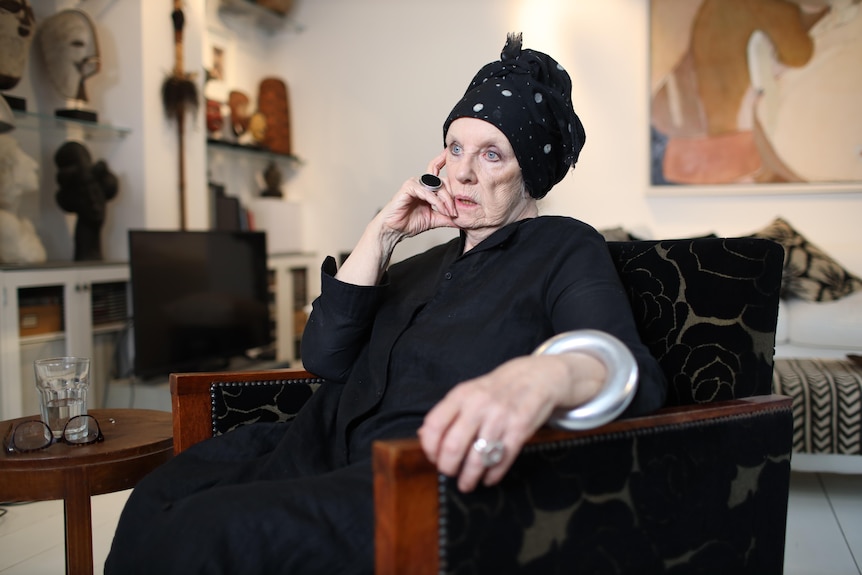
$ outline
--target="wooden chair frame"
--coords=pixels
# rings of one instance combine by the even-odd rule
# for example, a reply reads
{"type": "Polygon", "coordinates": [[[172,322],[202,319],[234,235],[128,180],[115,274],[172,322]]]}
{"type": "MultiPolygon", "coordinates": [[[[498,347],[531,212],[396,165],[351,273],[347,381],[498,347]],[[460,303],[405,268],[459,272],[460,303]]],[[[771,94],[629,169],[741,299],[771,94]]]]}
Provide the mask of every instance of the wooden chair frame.
{"type": "MultiPolygon", "coordinates": [[[[417,439],[377,441],[373,449],[373,462],[375,509],[375,558],[377,575],[429,575],[439,573],[440,548],[438,530],[439,474],[422,452],[417,439]]],[[[217,382],[246,383],[284,379],[317,379],[314,375],[302,370],[292,370],[173,374],[170,381],[173,413],[174,446],[176,454],[213,435],[211,388],[217,382]]],[[[652,415],[615,421],[592,430],[573,432],[547,428],[540,429],[528,444],[551,444],[572,439],[628,433],[648,433],[656,429],[780,410],[789,412],[792,400],[784,396],[768,395],[713,403],[663,408],[652,415]]]]}

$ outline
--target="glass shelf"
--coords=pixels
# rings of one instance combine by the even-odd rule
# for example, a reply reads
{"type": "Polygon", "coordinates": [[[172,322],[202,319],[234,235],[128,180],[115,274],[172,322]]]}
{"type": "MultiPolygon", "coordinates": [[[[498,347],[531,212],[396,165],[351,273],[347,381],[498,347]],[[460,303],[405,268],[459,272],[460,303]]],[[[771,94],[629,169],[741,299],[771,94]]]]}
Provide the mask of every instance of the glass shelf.
{"type": "Polygon", "coordinates": [[[209,138],[207,138],[207,147],[214,150],[224,150],[230,153],[235,153],[268,160],[281,161],[286,161],[296,165],[301,165],[304,163],[302,159],[292,154],[287,154],[279,153],[263,148],[245,145],[209,138]]]}
{"type": "Polygon", "coordinates": [[[220,0],[219,10],[224,13],[244,16],[253,18],[259,27],[266,30],[271,33],[279,30],[285,28],[291,29],[295,32],[301,32],[305,29],[302,25],[287,15],[256,3],[251,0],[220,0]]]}
{"type": "Polygon", "coordinates": [[[61,131],[67,131],[71,129],[82,130],[85,139],[96,140],[109,140],[124,137],[131,133],[131,129],[112,125],[60,117],[51,115],[15,110],[15,129],[20,130],[29,130],[42,131],[46,130],[61,131]]]}

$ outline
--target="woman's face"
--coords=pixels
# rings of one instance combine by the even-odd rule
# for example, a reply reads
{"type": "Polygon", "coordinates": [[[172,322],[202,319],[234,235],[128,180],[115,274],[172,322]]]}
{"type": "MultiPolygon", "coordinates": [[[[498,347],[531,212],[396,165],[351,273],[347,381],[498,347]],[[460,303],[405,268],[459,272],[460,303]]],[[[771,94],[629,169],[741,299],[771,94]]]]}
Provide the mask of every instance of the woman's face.
{"type": "Polygon", "coordinates": [[[446,168],[449,190],[456,204],[457,214],[454,224],[468,233],[468,248],[473,246],[496,230],[512,222],[537,216],[536,201],[526,193],[520,167],[508,139],[498,128],[483,120],[465,117],[452,121],[446,136],[446,168]]]}

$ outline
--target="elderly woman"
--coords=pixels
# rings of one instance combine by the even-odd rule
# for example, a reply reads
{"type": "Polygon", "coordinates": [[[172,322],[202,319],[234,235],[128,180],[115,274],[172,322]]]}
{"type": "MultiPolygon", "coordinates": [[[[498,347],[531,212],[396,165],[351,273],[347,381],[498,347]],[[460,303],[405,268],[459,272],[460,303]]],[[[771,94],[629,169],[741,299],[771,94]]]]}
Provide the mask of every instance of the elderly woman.
{"type": "Polygon", "coordinates": [[[371,573],[373,569],[373,505],[370,451],[374,439],[419,435],[428,458],[466,490],[500,481],[525,442],[537,428],[594,398],[619,367],[588,351],[533,356],[532,351],[555,334],[588,329],[596,338],[617,340],[640,377],[628,414],[643,413],[661,406],[666,386],[659,368],[640,341],[628,305],[602,236],[583,222],[563,217],[538,217],[537,202],[573,167],[584,140],[584,131],[570,101],[571,83],[567,74],[549,55],[521,48],[520,36],[510,36],[500,60],[483,67],[444,123],[444,151],[428,164],[428,174],[408,180],[369,224],[352,253],[338,271],[331,257],[323,263],[321,296],[316,300],[303,339],[303,362],[308,370],[328,379],[290,424],[252,425],[195,446],[146,478],[129,498],[106,567],[106,573],[371,573]],[[458,228],[459,238],[389,267],[390,256],[399,241],[437,227],[458,228]]]}

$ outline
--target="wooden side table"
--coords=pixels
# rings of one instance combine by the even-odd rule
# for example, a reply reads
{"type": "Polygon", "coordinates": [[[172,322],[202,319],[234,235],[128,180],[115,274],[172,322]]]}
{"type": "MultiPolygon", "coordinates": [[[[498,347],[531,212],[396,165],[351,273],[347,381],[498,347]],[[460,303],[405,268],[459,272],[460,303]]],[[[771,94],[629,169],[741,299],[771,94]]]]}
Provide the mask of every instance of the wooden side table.
{"type": "MultiPolygon", "coordinates": [[[[65,516],[66,573],[72,575],[93,574],[91,505],[90,496],[130,489],[146,474],[169,459],[173,455],[172,422],[171,412],[136,409],[99,409],[88,412],[98,420],[105,441],[84,446],[70,446],[64,443],[57,443],[45,449],[30,453],[0,454],[0,501],[6,502],[63,499],[65,516]]],[[[5,436],[13,424],[29,419],[38,419],[37,415],[0,422],[0,437],[5,436]]]]}

